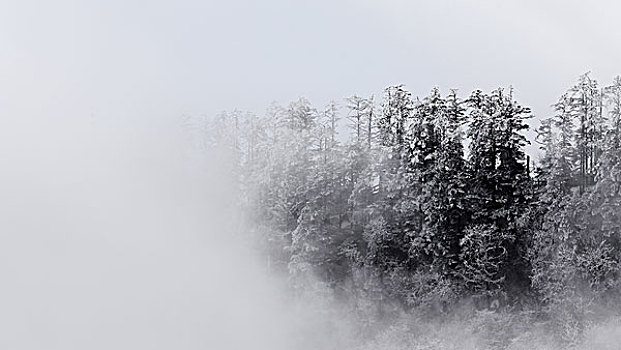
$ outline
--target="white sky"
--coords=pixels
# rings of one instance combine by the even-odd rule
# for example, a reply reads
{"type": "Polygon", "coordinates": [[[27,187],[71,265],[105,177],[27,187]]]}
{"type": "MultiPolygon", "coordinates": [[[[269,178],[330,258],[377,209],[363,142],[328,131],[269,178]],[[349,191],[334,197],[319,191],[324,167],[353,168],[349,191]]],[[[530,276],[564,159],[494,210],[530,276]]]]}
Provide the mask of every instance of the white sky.
{"type": "Polygon", "coordinates": [[[425,94],[433,87],[460,89],[464,95],[477,86],[486,90],[512,84],[520,101],[533,107],[536,114],[546,114],[548,106],[582,73],[590,71],[605,84],[621,71],[614,63],[621,62],[620,28],[617,19],[621,5],[614,1],[545,0],[541,1],[477,1],[335,0],[295,1],[282,0],[172,1],[5,1],[0,3],[0,109],[11,113],[7,117],[72,115],[106,120],[131,116],[149,117],[186,114],[211,114],[235,108],[260,112],[273,100],[284,103],[304,95],[317,105],[354,94],[379,93],[388,84],[403,83],[417,95],[425,94]]]}

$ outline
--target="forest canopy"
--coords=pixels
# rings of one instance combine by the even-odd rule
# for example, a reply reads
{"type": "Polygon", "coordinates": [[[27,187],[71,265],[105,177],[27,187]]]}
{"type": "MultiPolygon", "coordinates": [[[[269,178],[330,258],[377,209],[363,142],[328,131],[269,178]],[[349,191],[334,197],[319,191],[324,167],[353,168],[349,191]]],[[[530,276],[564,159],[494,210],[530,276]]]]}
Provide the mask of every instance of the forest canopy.
{"type": "Polygon", "coordinates": [[[536,320],[554,320],[551,327],[564,342],[575,342],[583,334],[589,312],[596,306],[617,311],[620,299],[619,268],[621,253],[621,77],[616,77],[610,86],[602,86],[586,73],[554,103],[554,114],[540,120],[536,139],[528,140],[525,135],[532,110],[515,100],[512,89],[476,90],[464,97],[453,90],[444,95],[436,88],[422,98],[415,97],[402,85],[386,87],[382,98],[354,96],[318,109],[303,97],[285,107],[273,104],[263,115],[233,111],[205,121],[205,146],[226,149],[235,161],[234,170],[240,187],[239,200],[248,237],[261,245],[268,271],[288,275],[292,291],[308,289],[309,281],[329,290],[355,310],[365,310],[367,317],[382,318],[397,312],[420,312],[444,316],[468,303],[476,310],[534,312],[536,320]],[[542,154],[536,162],[524,150],[531,141],[538,145],[542,154]]]}

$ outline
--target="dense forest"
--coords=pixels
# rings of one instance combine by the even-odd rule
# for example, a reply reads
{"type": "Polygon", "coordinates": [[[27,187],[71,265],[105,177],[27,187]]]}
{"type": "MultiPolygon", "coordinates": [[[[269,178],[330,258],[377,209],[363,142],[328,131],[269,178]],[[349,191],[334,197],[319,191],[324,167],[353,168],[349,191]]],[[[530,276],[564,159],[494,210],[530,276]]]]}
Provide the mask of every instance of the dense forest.
{"type": "MultiPolygon", "coordinates": [[[[525,137],[532,111],[515,100],[512,88],[486,92],[477,90],[464,97],[452,90],[445,95],[435,88],[425,97],[415,97],[402,85],[386,87],[381,98],[353,96],[318,109],[303,97],[285,107],[273,104],[263,115],[233,111],[205,120],[204,146],[228,150],[235,162],[233,168],[240,186],[239,198],[246,235],[261,246],[268,272],[287,275],[293,294],[308,292],[321,285],[361,318],[380,320],[404,313],[436,318],[448,317],[465,308],[490,315],[521,315],[533,323],[541,324],[566,346],[578,344],[600,309],[617,316],[620,304],[621,214],[621,77],[616,77],[611,86],[602,86],[586,73],[556,101],[553,115],[541,118],[534,141],[525,137]],[[524,148],[531,142],[539,145],[539,155],[528,155],[524,148]]],[[[509,346],[497,338],[494,347],[509,346]]],[[[495,328],[503,324],[494,318],[495,328]]]]}

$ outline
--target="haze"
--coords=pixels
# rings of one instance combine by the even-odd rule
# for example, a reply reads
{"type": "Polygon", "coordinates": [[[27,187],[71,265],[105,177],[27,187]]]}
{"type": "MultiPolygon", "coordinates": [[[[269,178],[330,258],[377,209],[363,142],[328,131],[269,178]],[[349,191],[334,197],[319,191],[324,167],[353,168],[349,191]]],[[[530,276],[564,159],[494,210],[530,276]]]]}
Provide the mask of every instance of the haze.
{"type": "Polygon", "coordinates": [[[581,74],[589,70],[606,81],[621,72],[620,27],[616,18],[621,6],[614,1],[407,1],[403,0],[231,1],[23,1],[0,2],[0,207],[0,329],[0,349],[237,349],[250,345],[262,349],[290,348],[290,340],[279,336],[292,317],[273,296],[278,294],[262,277],[249,252],[240,249],[235,240],[223,239],[227,231],[229,185],[219,168],[227,166],[189,157],[177,122],[185,115],[211,115],[236,108],[260,113],[274,100],[284,104],[303,95],[317,106],[355,94],[378,96],[387,85],[403,83],[416,94],[424,95],[435,86],[467,91],[513,85],[520,103],[531,106],[539,117],[550,113],[549,105],[581,74]]]}

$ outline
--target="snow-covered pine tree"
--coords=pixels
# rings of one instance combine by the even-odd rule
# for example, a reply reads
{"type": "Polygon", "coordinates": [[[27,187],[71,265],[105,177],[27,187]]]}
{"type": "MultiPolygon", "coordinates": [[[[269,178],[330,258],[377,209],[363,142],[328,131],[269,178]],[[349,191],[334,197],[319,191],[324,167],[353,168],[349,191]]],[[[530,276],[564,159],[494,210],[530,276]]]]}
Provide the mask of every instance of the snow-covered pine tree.
{"type": "Polygon", "coordinates": [[[448,277],[457,265],[459,250],[459,243],[466,220],[466,212],[464,206],[465,179],[462,136],[461,128],[465,121],[464,107],[453,90],[447,98],[442,98],[438,90],[434,89],[417,107],[412,129],[410,150],[411,154],[411,171],[415,174],[418,190],[416,196],[422,220],[421,227],[413,242],[413,251],[426,256],[427,262],[443,276],[448,277]]]}
{"type": "Polygon", "coordinates": [[[577,170],[575,184],[579,187],[580,193],[583,193],[587,187],[592,186],[597,172],[597,165],[598,159],[601,153],[601,145],[605,132],[605,120],[602,111],[603,103],[601,91],[596,80],[592,79],[588,72],[580,77],[578,83],[569,89],[567,93],[566,104],[567,113],[574,119],[576,125],[575,134],[576,158],[575,163],[577,170]]]}
{"type": "Polygon", "coordinates": [[[412,187],[411,178],[408,174],[408,165],[409,161],[408,152],[409,145],[407,138],[408,126],[411,121],[414,108],[414,103],[409,92],[401,85],[388,87],[385,91],[385,98],[381,115],[378,121],[378,136],[380,140],[379,181],[379,191],[377,205],[379,212],[388,224],[388,229],[393,234],[387,238],[391,239],[387,243],[386,257],[393,265],[402,264],[407,264],[409,260],[409,242],[412,235],[412,228],[419,220],[414,218],[416,206],[409,196],[412,187]]]}
{"type": "Polygon", "coordinates": [[[531,180],[527,172],[525,146],[528,142],[522,132],[529,127],[525,122],[530,116],[530,110],[520,105],[500,88],[488,95],[476,90],[468,100],[470,120],[468,131],[470,139],[468,163],[469,177],[468,205],[471,211],[471,218],[467,233],[461,243],[461,265],[460,274],[475,291],[498,292],[514,295],[524,291],[529,285],[529,269],[526,256],[527,232],[520,222],[527,211],[530,202],[531,180]]]}
{"type": "Polygon", "coordinates": [[[372,199],[372,202],[363,213],[369,220],[365,222],[363,229],[364,244],[361,251],[365,264],[370,270],[368,283],[373,284],[377,301],[388,297],[403,301],[403,296],[397,293],[400,276],[395,277],[400,271],[411,271],[413,267],[409,252],[410,248],[412,217],[413,211],[407,209],[415,207],[407,195],[411,184],[406,172],[407,163],[406,154],[408,145],[406,140],[407,126],[411,119],[414,103],[409,92],[400,85],[386,88],[381,112],[378,117],[374,135],[377,139],[377,149],[369,148],[373,155],[372,162],[365,172],[362,182],[358,180],[352,200],[355,208],[362,209],[365,200],[372,199]]]}

